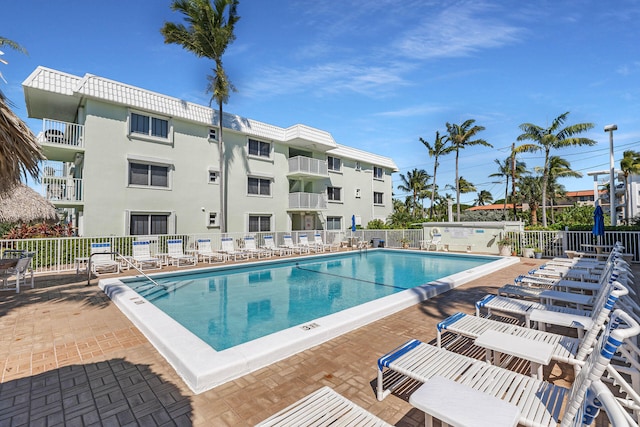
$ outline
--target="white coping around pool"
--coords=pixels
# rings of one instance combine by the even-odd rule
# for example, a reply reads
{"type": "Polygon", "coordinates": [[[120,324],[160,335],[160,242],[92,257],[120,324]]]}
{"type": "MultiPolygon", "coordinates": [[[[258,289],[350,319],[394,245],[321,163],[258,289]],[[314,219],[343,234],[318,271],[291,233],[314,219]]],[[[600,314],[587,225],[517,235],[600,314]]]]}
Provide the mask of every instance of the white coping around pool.
{"type": "MultiPolygon", "coordinates": [[[[146,337],[174,368],[194,393],[200,393],[334,338],[343,334],[497,270],[519,262],[517,257],[496,257],[495,261],[433,281],[427,284],[397,293],[296,326],[254,340],[222,351],[217,351],[116,278],[99,280],[99,286],[146,337]]],[[[265,260],[233,266],[257,265],[274,260],[265,260]]],[[[332,254],[320,254],[311,256],[343,255],[344,251],[332,254]]],[[[203,269],[185,270],[194,273],[203,269]]],[[[450,255],[431,252],[430,255],[450,255]]],[[[217,267],[206,267],[209,271],[217,267]]],[[[461,254],[455,256],[474,256],[461,254]]]]}

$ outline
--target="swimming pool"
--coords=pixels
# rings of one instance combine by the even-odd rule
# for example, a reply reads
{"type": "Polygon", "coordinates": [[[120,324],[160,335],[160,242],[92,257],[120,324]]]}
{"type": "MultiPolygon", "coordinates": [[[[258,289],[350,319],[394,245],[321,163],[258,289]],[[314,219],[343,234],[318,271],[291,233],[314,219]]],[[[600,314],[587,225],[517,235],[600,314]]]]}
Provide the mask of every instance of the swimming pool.
{"type": "Polygon", "coordinates": [[[263,266],[237,266],[232,269],[179,274],[156,279],[158,286],[143,278],[121,280],[135,291],[215,349],[221,351],[246,342],[405,290],[493,261],[491,257],[426,256],[422,254],[388,251],[349,252],[338,255],[309,259],[297,259],[271,263],[267,269],[263,266]]]}
{"type": "Polygon", "coordinates": [[[173,366],[193,391],[198,393],[253,371],[405,308],[502,267],[518,262],[518,258],[478,257],[461,254],[428,254],[417,251],[374,249],[364,254],[357,252],[313,256],[295,259],[263,261],[241,265],[216,267],[169,274],[158,274],[151,276],[161,284],[174,280],[166,289],[149,291],[141,281],[110,279],[100,280],[100,286],[173,366]],[[326,307],[300,306],[292,303],[302,299],[323,300],[338,310],[325,312],[326,307]],[[208,336],[223,328],[229,331],[225,342],[211,343],[208,336]],[[465,265],[463,270],[453,274],[442,267],[452,260],[455,265],[465,265]],[[185,315],[203,311],[216,313],[212,316],[194,319],[185,315]],[[270,283],[287,282],[270,295],[267,291],[270,283]],[[398,255],[402,261],[395,267],[390,260],[398,255]],[[425,280],[423,268],[436,274],[425,280]],[[177,321],[173,319],[172,307],[178,307],[177,321]],[[127,284],[141,288],[141,295],[132,290],[127,284]],[[265,324],[275,327],[276,332],[262,329],[265,324]],[[365,299],[353,299],[354,294],[365,299]],[[408,271],[416,271],[412,278],[408,271]],[[234,316],[225,317],[223,311],[234,316]],[[234,341],[239,335],[241,343],[234,341]]]}

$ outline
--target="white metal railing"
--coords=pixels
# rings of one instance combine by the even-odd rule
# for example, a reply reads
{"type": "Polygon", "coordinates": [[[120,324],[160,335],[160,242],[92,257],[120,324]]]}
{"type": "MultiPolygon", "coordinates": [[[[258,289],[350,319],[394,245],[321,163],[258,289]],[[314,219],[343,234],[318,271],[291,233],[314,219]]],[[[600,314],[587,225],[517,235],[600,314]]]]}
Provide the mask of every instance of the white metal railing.
{"type": "Polygon", "coordinates": [[[289,193],[289,209],[300,209],[319,210],[323,210],[327,209],[327,200],[325,195],[320,193],[315,193],[295,192],[293,193],[289,193]]]}
{"type": "Polygon", "coordinates": [[[42,187],[43,193],[46,199],[53,202],[58,201],[66,201],[79,202],[83,201],[83,180],[78,178],[51,176],[45,176],[42,179],[42,187]]]}
{"type": "Polygon", "coordinates": [[[311,175],[323,176],[324,177],[328,176],[327,162],[326,161],[303,156],[296,156],[288,159],[289,171],[290,174],[297,173],[303,173],[311,175]]]}
{"type": "Polygon", "coordinates": [[[84,132],[84,126],[78,124],[49,119],[44,118],[43,121],[43,132],[41,138],[40,143],[44,144],[63,145],[78,148],[84,148],[84,140],[83,136],[84,132]]]}
{"type": "Polygon", "coordinates": [[[588,251],[588,246],[597,242],[602,245],[611,246],[620,241],[625,248],[625,253],[629,253],[633,254],[632,262],[640,262],[640,232],[636,231],[605,231],[605,235],[597,241],[594,237],[591,231],[553,231],[532,230],[528,231],[507,233],[517,241],[516,246],[520,249],[528,247],[541,249],[543,257],[563,257],[566,250],[579,251],[588,251]]]}
{"type": "MultiPolygon", "coordinates": [[[[398,248],[408,241],[410,248],[420,248],[420,240],[424,240],[423,229],[385,229],[357,230],[353,232],[349,230],[321,230],[287,231],[252,233],[225,233],[137,236],[77,237],[20,239],[0,239],[0,250],[21,250],[35,253],[32,266],[36,274],[72,272],[76,270],[76,259],[90,257],[91,243],[102,242],[110,242],[112,250],[124,256],[132,256],[132,242],[139,240],[151,242],[151,254],[167,252],[166,240],[178,238],[183,240],[184,250],[196,249],[197,239],[210,238],[212,248],[221,248],[221,237],[232,237],[236,247],[243,247],[245,236],[255,236],[257,246],[264,246],[264,236],[273,235],[276,245],[282,245],[284,241],[283,236],[291,234],[296,243],[301,234],[306,234],[312,242],[314,233],[320,233],[325,243],[346,242],[352,237],[360,241],[374,241],[383,242],[384,247],[398,248]]],[[[525,231],[521,233],[508,233],[523,248],[523,244],[538,245],[543,249],[544,256],[563,256],[565,250],[582,250],[581,244],[593,243],[593,237],[590,232],[558,231],[525,231]]],[[[640,262],[639,256],[640,232],[629,231],[621,232],[606,232],[602,241],[605,246],[620,241],[625,247],[625,252],[634,253],[634,262],[640,262]]]]}

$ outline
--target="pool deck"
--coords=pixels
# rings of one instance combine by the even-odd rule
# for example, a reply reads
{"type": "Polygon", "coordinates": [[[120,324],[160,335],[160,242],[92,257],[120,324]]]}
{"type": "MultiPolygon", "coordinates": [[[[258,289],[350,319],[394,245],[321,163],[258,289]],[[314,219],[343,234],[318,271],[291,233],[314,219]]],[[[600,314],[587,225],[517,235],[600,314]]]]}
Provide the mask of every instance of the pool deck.
{"type": "MultiPolygon", "coordinates": [[[[0,290],[0,426],[41,425],[45,426],[120,425],[248,426],[253,425],[322,386],[327,385],[388,422],[398,426],[424,426],[424,415],[409,404],[406,396],[393,395],[378,403],[375,397],[376,360],[381,355],[412,337],[427,341],[435,339],[437,322],[458,311],[474,313],[473,303],[483,296],[545,261],[521,258],[521,262],[375,322],[218,387],[197,395],[191,392],[169,364],[97,286],[97,279],[86,287],[86,279],[73,274],[36,277],[36,289],[27,289],[19,294],[0,290]]],[[[556,364],[545,370],[545,378],[564,384],[571,380],[572,370],[556,364]]],[[[607,426],[606,418],[600,415],[596,426],[607,426]]],[[[634,266],[634,272],[640,275],[640,267],[634,266]]]]}

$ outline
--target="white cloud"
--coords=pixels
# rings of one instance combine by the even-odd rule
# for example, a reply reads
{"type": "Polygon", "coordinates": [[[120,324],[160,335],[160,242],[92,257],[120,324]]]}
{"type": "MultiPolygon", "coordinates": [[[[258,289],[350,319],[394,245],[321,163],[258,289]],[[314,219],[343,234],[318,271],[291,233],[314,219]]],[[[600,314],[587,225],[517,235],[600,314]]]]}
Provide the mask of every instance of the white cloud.
{"type": "Polygon", "coordinates": [[[444,57],[462,57],[484,49],[499,47],[518,42],[523,29],[502,22],[491,16],[491,8],[488,4],[473,2],[457,2],[434,16],[429,16],[425,18],[422,24],[406,32],[403,37],[397,43],[397,47],[402,54],[409,57],[421,59],[444,57]]]}

